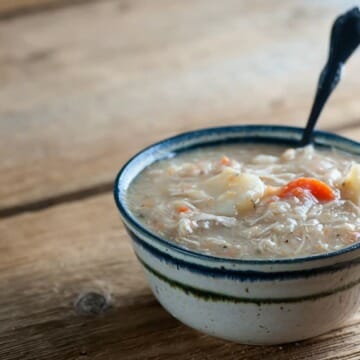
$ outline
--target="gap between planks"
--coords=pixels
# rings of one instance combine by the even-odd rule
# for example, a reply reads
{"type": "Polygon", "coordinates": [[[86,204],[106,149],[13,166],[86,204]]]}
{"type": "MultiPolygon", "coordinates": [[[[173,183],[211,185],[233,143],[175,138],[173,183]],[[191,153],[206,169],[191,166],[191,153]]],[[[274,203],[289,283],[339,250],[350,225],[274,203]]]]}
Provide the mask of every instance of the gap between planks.
{"type": "Polygon", "coordinates": [[[54,206],[57,206],[66,203],[87,199],[96,196],[108,193],[108,192],[112,191],[113,185],[113,181],[109,182],[105,182],[86,188],[70,192],[55,195],[44,198],[30,202],[13,206],[7,207],[0,209],[0,219],[3,219],[19,215],[26,212],[32,212],[44,210],[54,206]]]}
{"type": "Polygon", "coordinates": [[[108,0],[33,0],[29,1],[23,0],[6,0],[3,2],[0,1],[0,21],[4,21],[11,20],[18,17],[30,15],[40,13],[53,11],[64,8],[68,7],[91,4],[90,3],[102,1],[103,2],[108,0]]]}

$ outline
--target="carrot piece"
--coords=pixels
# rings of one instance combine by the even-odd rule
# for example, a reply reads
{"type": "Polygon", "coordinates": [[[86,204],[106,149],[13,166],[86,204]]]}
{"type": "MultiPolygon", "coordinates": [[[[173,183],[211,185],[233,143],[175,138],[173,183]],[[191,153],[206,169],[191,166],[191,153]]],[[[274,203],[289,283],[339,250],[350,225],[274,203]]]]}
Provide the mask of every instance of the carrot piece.
{"type": "Polygon", "coordinates": [[[178,207],[178,212],[181,213],[190,211],[189,207],[185,206],[186,205],[182,205],[178,207]]]}
{"type": "Polygon", "coordinates": [[[317,179],[313,178],[302,177],[294,180],[290,182],[281,189],[278,195],[281,198],[283,198],[291,196],[302,197],[306,196],[306,192],[310,192],[317,200],[322,201],[330,201],[335,199],[335,194],[331,187],[325,183],[317,179]]]}
{"type": "Polygon", "coordinates": [[[227,156],[223,156],[221,159],[221,164],[225,166],[229,166],[231,162],[229,158],[227,156]]]}

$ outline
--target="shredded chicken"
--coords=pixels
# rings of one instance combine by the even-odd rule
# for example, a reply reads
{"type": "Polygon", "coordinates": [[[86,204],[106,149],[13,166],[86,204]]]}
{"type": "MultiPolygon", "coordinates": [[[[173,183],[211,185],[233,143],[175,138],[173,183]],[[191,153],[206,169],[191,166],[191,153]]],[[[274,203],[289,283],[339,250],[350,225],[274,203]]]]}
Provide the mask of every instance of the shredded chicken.
{"type": "Polygon", "coordinates": [[[129,208],[146,226],[159,235],[193,250],[222,257],[251,258],[284,258],[305,256],[337,250],[360,240],[360,171],[359,158],[333,150],[316,149],[312,146],[296,149],[264,145],[243,145],[209,147],[205,149],[196,150],[154,163],[142,172],[130,187],[128,195],[129,208]],[[326,201],[319,199],[309,191],[286,197],[281,197],[281,189],[292,181],[304,177],[316,179],[330,187],[331,197],[326,201]]]}

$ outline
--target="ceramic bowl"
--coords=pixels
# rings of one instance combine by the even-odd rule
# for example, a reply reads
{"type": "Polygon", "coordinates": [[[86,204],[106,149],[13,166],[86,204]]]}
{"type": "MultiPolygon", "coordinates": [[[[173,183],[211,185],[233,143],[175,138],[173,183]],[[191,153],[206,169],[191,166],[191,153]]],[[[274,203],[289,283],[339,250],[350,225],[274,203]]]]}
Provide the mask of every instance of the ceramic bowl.
{"type": "MultiPolygon", "coordinates": [[[[133,215],[127,206],[126,198],[127,190],[134,178],[146,167],[156,161],[172,154],[204,146],[228,143],[255,143],[279,144],[297,146],[303,132],[301,128],[270,126],[230,126],[198,130],[183,134],[164,140],[145,149],[132,158],[121,170],[116,178],[114,190],[115,199],[123,222],[132,240],[135,253],[141,264],[154,295],[166,310],[186,325],[213,336],[241,343],[252,344],[278,344],[297,341],[316,336],[338,327],[358,309],[360,302],[359,290],[360,276],[360,247],[359,243],[335,252],[302,258],[271,260],[247,260],[220,258],[197,253],[186,249],[158,236],[142,226],[133,215]]],[[[355,154],[360,154],[360,144],[333,134],[322,132],[316,132],[314,140],[317,146],[334,147],[355,154]]]]}

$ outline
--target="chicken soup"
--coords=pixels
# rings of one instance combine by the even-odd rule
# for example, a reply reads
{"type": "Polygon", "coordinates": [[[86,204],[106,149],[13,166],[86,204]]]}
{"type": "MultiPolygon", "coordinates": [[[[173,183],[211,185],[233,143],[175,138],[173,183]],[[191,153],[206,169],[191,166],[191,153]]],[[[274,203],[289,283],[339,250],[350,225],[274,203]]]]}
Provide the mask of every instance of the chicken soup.
{"type": "Polygon", "coordinates": [[[272,145],[253,145],[236,144],[230,145],[207,147],[178,154],[173,157],[158,161],[142,171],[133,182],[128,190],[127,201],[128,207],[141,224],[159,236],[191,250],[215,256],[245,259],[265,259],[301,257],[334,251],[356,243],[360,236],[360,169],[359,158],[336,150],[315,148],[311,146],[296,149],[272,145]]]}

